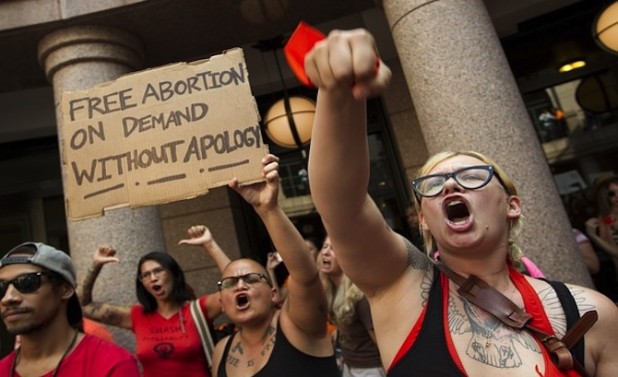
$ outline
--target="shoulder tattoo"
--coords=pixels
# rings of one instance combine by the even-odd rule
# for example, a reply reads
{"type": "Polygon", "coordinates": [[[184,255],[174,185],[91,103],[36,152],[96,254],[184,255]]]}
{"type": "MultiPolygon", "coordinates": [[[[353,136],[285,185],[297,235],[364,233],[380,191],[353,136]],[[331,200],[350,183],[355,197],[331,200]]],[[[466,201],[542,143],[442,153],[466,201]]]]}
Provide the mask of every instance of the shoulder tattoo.
{"type": "Polygon", "coordinates": [[[417,248],[408,240],[401,236],[404,241],[406,245],[406,249],[408,256],[408,265],[415,269],[430,269],[430,262],[427,256],[417,248]]]}

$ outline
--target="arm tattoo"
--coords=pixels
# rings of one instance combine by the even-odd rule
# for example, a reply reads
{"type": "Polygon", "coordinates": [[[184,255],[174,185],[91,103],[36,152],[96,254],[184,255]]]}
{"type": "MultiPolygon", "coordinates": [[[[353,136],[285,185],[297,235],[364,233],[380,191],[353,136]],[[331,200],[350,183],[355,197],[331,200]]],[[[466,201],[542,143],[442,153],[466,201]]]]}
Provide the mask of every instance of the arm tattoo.
{"type": "Polygon", "coordinates": [[[84,306],[89,305],[92,301],[92,292],[96,279],[101,271],[100,267],[96,268],[92,267],[88,269],[86,276],[82,282],[81,297],[80,296],[81,305],[84,306]]]}
{"type": "MultiPolygon", "coordinates": [[[[556,293],[552,287],[549,285],[538,292],[538,294],[543,304],[552,327],[557,336],[560,338],[564,336],[568,330],[564,310],[556,293]]],[[[580,314],[596,309],[596,306],[586,301],[585,290],[580,287],[566,285],[573,296],[580,314]]]]}
{"type": "Polygon", "coordinates": [[[426,255],[424,254],[418,249],[409,241],[401,236],[406,245],[406,249],[408,256],[408,263],[412,268],[417,269],[426,269],[424,270],[430,269],[430,263],[426,255]]]}
{"type": "Polygon", "coordinates": [[[538,295],[544,307],[549,320],[554,331],[560,339],[566,332],[566,318],[560,301],[554,289],[548,284],[547,286],[540,290],[539,289],[538,295]]]}
{"type": "Polygon", "coordinates": [[[425,306],[429,298],[429,296],[433,280],[433,272],[431,269],[427,269],[424,273],[421,282],[421,297],[422,303],[420,305],[425,306]]]}
{"type": "Polygon", "coordinates": [[[122,324],[123,317],[118,313],[104,304],[99,302],[91,302],[88,306],[83,308],[83,311],[86,316],[109,325],[118,326],[122,324]]]}
{"type": "Polygon", "coordinates": [[[586,301],[587,298],[584,290],[580,287],[575,286],[567,285],[567,287],[573,296],[578,308],[580,315],[588,311],[595,310],[598,308],[591,303],[586,301]]]}
{"type": "Polygon", "coordinates": [[[116,326],[120,326],[122,323],[122,316],[112,310],[108,309],[106,310],[105,310],[102,317],[102,321],[105,323],[116,326]]]}

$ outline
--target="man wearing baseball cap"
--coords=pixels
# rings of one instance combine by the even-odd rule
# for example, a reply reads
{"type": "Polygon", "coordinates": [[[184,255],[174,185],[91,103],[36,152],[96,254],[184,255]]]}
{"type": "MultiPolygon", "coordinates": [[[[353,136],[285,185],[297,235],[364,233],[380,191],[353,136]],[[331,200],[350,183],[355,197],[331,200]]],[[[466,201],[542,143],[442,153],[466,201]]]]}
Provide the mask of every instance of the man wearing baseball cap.
{"type": "Polygon", "coordinates": [[[10,250],[0,261],[0,314],[8,332],[21,337],[21,346],[13,352],[0,361],[0,376],[19,377],[71,377],[76,376],[109,377],[137,377],[139,374],[136,359],[125,349],[81,332],[82,316],[81,307],[76,294],[76,274],[70,258],[67,254],[46,244],[31,242],[26,242],[10,250]]]}

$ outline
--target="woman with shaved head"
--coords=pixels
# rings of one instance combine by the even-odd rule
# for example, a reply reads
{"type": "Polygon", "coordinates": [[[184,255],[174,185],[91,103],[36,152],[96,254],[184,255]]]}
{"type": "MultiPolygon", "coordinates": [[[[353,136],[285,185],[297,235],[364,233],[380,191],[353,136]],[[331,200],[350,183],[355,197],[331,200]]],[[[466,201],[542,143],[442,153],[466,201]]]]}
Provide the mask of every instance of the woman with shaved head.
{"type": "Polygon", "coordinates": [[[275,300],[275,291],[264,267],[255,261],[248,259],[236,259],[226,267],[218,284],[222,309],[239,329],[237,333],[224,338],[217,344],[213,356],[213,374],[217,377],[235,377],[258,376],[334,377],[339,375],[334,356],[334,350],[327,328],[326,302],[316,265],[305,244],[301,235],[276,202],[279,188],[278,158],[268,154],[263,160],[265,182],[241,187],[236,179],[229,183],[255,210],[264,223],[275,247],[289,271],[287,296],[280,310],[275,300]]]}

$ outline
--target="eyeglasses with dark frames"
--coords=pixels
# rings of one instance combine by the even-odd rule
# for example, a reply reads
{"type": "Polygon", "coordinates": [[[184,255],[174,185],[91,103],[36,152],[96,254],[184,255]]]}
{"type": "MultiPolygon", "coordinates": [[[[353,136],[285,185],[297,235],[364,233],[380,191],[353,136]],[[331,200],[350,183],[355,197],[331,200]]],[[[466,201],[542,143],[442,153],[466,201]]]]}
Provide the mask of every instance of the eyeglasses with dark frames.
{"type": "Polygon", "coordinates": [[[270,281],[267,276],[261,273],[250,273],[238,276],[233,276],[224,278],[217,282],[219,289],[230,289],[236,286],[241,279],[245,285],[253,286],[263,281],[272,287],[272,283],[270,281]]]}
{"type": "Polygon", "coordinates": [[[164,267],[156,267],[149,271],[142,272],[139,276],[140,281],[149,280],[151,280],[157,278],[160,274],[166,270],[164,267]]]}
{"type": "Polygon", "coordinates": [[[450,173],[438,174],[432,174],[418,178],[412,181],[412,187],[416,195],[418,202],[423,197],[429,198],[437,196],[443,191],[445,183],[448,179],[452,178],[463,188],[472,190],[479,189],[487,185],[495,174],[499,182],[508,194],[509,193],[501,178],[495,171],[494,167],[489,165],[478,165],[474,166],[470,166],[459,169],[450,173]]]}
{"type": "Polygon", "coordinates": [[[0,281],[0,299],[4,297],[8,289],[9,285],[13,285],[14,288],[21,293],[26,294],[33,293],[38,290],[41,286],[42,282],[42,276],[47,275],[46,272],[40,271],[39,272],[27,273],[19,276],[14,279],[7,281],[0,281]]]}

